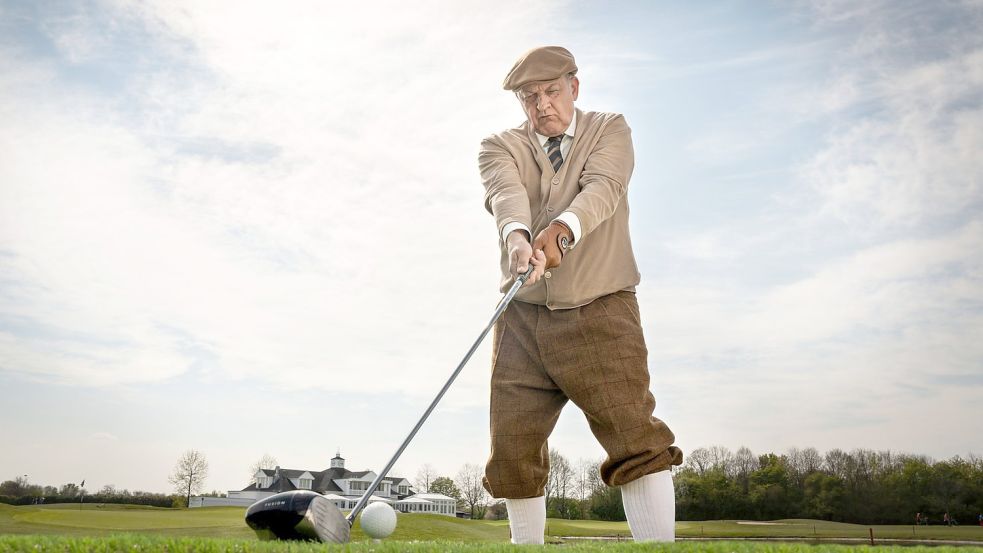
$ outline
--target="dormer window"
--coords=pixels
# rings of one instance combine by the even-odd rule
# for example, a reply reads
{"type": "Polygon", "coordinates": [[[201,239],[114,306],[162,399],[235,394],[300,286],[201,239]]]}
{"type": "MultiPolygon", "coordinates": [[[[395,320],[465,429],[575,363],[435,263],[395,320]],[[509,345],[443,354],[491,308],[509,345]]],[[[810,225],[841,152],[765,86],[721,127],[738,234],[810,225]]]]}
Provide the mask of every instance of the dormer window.
{"type": "Polygon", "coordinates": [[[300,480],[299,478],[299,488],[302,489],[308,489],[308,490],[312,488],[313,481],[314,480],[310,479],[301,478],[300,480]]]}

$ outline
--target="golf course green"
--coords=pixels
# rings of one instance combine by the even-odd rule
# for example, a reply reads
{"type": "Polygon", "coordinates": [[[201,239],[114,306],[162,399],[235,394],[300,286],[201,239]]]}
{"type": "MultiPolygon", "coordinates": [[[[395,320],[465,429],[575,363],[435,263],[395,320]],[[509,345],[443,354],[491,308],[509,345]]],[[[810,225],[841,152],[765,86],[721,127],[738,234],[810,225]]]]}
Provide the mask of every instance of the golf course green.
{"type": "MultiPolygon", "coordinates": [[[[0,551],[293,551],[324,550],[325,545],[259,542],[243,522],[244,509],[236,507],[173,509],[126,505],[83,505],[10,506],[0,504],[0,551]]],[[[871,530],[880,551],[923,542],[937,545],[931,550],[936,553],[949,549],[962,551],[983,550],[983,528],[976,526],[951,527],[869,526],[806,520],[780,520],[766,522],[732,521],[677,522],[677,535],[680,541],[664,548],[668,551],[818,551],[838,551],[842,548],[868,547],[871,530]]],[[[354,551],[428,551],[460,551],[477,552],[509,550],[507,521],[470,521],[435,515],[411,514],[399,516],[397,528],[393,535],[380,543],[367,538],[356,523],[349,548],[354,551]]],[[[626,522],[614,522],[549,519],[547,527],[548,542],[564,544],[564,551],[642,551],[646,545],[625,543],[630,536],[626,522]]]]}

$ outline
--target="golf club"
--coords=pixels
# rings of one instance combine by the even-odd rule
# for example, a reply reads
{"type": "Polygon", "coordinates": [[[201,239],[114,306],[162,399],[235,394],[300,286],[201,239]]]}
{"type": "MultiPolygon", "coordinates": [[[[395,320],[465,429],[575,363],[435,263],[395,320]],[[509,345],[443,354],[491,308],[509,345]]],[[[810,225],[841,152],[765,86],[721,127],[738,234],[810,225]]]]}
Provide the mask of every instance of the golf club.
{"type": "Polygon", "coordinates": [[[512,300],[520,288],[532,274],[534,269],[531,265],[525,274],[519,275],[511,287],[499,302],[491,319],[409,434],[389,461],[376,477],[346,518],[336,505],[317,492],[302,490],[287,491],[259,500],[248,508],[245,517],[247,525],[255,531],[260,539],[267,540],[277,539],[286,540],[316,540],[332,543],[345,543],[349,541],[351,528],[357,515],[365,508],[374,492],[452,384],[483,340],[512,300]]]}

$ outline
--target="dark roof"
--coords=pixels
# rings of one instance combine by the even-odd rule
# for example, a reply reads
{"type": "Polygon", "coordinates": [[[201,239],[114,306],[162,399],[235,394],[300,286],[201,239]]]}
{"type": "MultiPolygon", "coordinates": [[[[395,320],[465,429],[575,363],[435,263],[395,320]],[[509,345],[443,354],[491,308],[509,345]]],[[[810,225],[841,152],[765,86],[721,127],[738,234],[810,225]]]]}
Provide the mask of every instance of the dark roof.
{"type": "Polygon", "coordinates": [[[321,491],[340,492],[343,490],[333,480],[347,478],[350,473],[346,468],[334,467],[325,470],[315,474],[314,490],[321,491]]]}
{"type": "MultiPolygon", "coordinates": [[[[279,468],[279,477],[275,479],[271,486],[267,488],[258,488],[254,482],[241,491],[254,491],[258,490],[279,492],[297,489],[289,480],[296,479],[308,472],[315,478],[312,487],[317,492],[340,492],[344,491],[333,481],[351,478],[361,478],[373,471],[364,471],[354,472],[338,466],[320,471],[316,471],[279,468]]],[[[392,485],[407,479],[401,477],[389,476],[382,480],[387,481],[392,485]]],[[[278,472],[274,469],[261,469],[267,477],[276,477],[278,472]]]]}
{"type": "Polygon", "coordinates": [[[269,489],[270,491],[281,492],[296,490],[297,489],[289,479],[281,477],[275,480],[273,484],[269,489]]]}
{"type": "Polygon", "coordinates": [[[306,473],[317,474],[314,472],[306,470],[286,469],[281,468],[280,471],[281,476],[284,476],[288,478],[298,478],[306,473]]]}

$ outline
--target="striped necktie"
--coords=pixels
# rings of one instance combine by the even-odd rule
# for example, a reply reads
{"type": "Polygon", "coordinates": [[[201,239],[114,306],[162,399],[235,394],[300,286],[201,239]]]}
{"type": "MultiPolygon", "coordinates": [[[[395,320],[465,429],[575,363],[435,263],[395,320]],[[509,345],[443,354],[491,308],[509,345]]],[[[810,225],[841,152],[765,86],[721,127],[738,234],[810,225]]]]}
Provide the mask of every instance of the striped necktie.
{"type": "Polygon", "coordinates": [[[564,135],[561,135],[549,138],[547,142],[547,155],[554,169],[554,172],[558,172],[563,162],[560,146],[564,135]]]}

